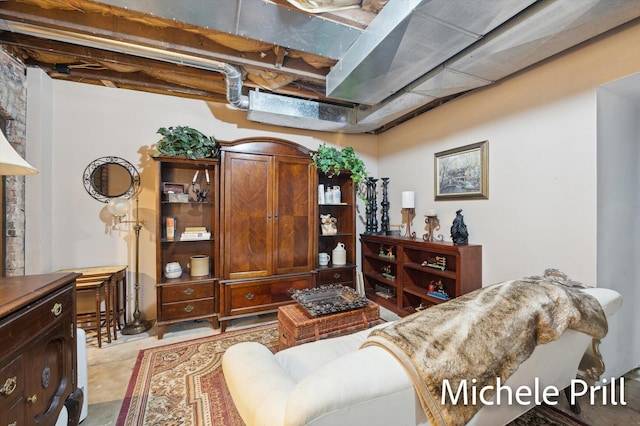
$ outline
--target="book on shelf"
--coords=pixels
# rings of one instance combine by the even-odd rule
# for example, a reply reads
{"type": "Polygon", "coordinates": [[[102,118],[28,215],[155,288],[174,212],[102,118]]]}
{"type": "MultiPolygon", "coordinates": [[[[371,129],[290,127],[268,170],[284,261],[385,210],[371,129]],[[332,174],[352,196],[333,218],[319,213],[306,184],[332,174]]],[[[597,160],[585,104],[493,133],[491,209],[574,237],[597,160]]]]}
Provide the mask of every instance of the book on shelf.
{"type": "Polygon", "coordinates": [[[207,228],[203,226],[187,226],[184,231],[185,233],[206,232],[207,232],[207,228]]]}
{"type": "Polygon", "coordinates": [[[177,225],[177,218],[175,217],[166,217],[165,220],[165,226],[166,240],[169,241],[173,241],[176,239],[177,225]]]}
{"type": "Polygon", "coordinates": [[[209,232],[183,232],[181,235],[181,241],[198,240],[207,240],[211,238],[211,233],[209,232]]]}

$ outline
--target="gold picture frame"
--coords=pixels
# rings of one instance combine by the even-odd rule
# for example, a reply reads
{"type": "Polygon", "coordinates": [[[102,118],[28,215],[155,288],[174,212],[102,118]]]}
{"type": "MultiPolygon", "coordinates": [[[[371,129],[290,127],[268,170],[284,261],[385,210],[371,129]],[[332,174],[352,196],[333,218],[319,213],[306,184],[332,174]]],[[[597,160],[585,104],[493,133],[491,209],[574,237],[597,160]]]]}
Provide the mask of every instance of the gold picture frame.
{"type": "Polygon", "coordinates": [[[434,192],[436,201],[455,199],[488,199],[488,140],[441,152],[435,154],[434,175],[434,192]]]}

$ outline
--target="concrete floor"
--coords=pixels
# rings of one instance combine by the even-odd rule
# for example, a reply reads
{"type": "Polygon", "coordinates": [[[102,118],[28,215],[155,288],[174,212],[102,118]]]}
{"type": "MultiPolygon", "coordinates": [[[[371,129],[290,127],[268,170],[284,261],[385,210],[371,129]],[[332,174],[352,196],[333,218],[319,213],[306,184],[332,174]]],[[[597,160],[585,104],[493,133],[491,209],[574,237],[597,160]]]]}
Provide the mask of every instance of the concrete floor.
{"type": "MultiPolygon", "coordinates": [[[[98,348],[95,333],[87,332],[88,389],[88,416],[80,425],[85,426],[100,426],[115,425],[138,354],[140,350],[196,338],[219,334],[219,330],[213,330],[207,321],[178,323],[165,331],[164,339],[156,339],[155,327],[146,333],[130,336],[118,335],[118,340],[103,344],[102,348],[98,348]]],[[[640,426],[640,373],[636,370],[627,375],[629,379],[625,392],[627,406],[602,406],[602,404],[591,405],[586,397],[581,397],[582,414],[578,417],[589,425],[628,426],[640,426]]],[[[233,321],[226,327],[229,331],[277,321],[275,313],[233,321]]],[[[387,320],[397,319],[396,315],[383,309],[380,315],[387,320]]],[[[561,398],[557,407],[569,413],[565,398],[561,398]]]]}

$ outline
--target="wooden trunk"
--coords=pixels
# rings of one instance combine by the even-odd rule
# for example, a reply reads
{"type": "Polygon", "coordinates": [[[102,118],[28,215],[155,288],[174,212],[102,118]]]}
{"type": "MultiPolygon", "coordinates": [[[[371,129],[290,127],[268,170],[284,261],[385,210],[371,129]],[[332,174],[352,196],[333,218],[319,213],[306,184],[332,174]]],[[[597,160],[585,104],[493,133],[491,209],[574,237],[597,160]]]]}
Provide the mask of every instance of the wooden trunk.
{"type": "Polygon", "coordinates": [[[280,350],[293,346],[326,338],[341,336],[365,329],[381,323],[379,306],[371,301],[367,307],[319,317],[312,317],[301,307],[297,304],[286,305],[279,308],[278,315],[280,350]]]}

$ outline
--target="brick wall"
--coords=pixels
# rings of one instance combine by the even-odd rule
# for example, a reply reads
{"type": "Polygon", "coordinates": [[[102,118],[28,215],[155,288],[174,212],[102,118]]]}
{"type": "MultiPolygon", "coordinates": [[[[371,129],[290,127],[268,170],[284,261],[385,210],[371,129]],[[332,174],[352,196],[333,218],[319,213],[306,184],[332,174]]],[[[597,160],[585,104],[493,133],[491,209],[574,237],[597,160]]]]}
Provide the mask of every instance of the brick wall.
{"type": "MultiPolygon", "coordinates": [[[[26,66],[3,49],[0,49],[0,113],[6,121],[5,135],[14,148],[21,156],[25,157],[26,133],[26,66]]],[[[5,276],[19,276],[25,273],[25,176],[4,176],[3,206],[1,210],[4,217],[4,251],[3,268],[5,276]]]]}

